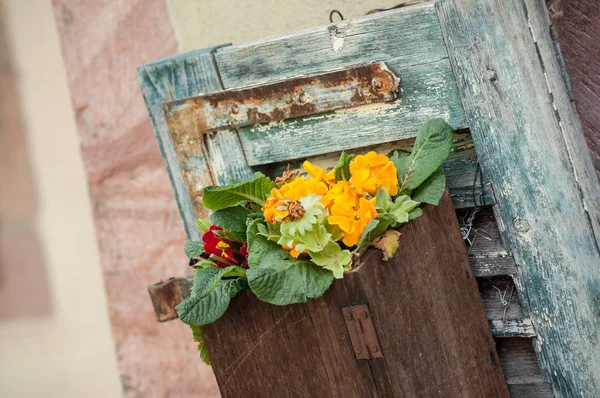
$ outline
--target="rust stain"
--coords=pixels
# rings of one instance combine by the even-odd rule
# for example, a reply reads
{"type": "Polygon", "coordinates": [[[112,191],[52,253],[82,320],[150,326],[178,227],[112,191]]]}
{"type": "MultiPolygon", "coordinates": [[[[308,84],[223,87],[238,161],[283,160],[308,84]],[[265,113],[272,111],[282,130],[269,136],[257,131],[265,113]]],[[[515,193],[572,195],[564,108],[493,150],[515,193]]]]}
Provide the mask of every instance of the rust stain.
{"type": "Polygon", "coordinates": [[[206,133],[217,130],[243,127],[323,113],[345,108],[377,102],[392,101],[397,98],[399,79],[382,63],[374,63],[313,76],[301,77],[275,83],[242,89],[231,90],[165,103],[164,110],[171,132],[175,136],[174,130],[182,130],[193,121],[195,132],[206,133]],[[323,95],[327,98],[322,101],[318,98],[323,95]]]}

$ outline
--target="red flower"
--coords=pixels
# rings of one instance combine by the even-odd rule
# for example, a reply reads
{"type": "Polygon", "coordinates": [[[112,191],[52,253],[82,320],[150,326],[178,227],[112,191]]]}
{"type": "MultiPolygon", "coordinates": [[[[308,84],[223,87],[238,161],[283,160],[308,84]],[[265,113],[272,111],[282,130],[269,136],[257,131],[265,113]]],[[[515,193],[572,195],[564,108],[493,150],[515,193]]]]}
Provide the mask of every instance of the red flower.
{"type": "Polygon", "coordinates": [[[240,248],[240,252],[244,257],[244,261],[241,266],[243,268],[248,269],[248,244],[246,241],[240,248]]]}
{"type": "Polygon", "coordinates": [[[216,257],[216,263],[217,267],[222,268],[232,265],[239,265],[245,268],[248,268],[247,261],[247,242],[240,246],[240,243],[226,240],[218,236],[215,232],[223,229],[215,225],[212,225],[207,232],[203,234],[202,239],[204,243],[204,250],[207,255],[212,255],[216,257]]]}

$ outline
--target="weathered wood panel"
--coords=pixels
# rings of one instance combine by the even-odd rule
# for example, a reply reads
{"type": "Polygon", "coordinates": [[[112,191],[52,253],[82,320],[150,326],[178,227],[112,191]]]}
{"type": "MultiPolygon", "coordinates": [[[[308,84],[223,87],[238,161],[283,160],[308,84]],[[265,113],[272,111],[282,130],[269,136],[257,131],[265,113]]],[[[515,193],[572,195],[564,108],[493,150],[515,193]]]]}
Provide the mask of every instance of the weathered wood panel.
{"type": "Polygon", "coordinates": [[[447,53],[440,30],[435,10],[430,3],[405,9],[401,9],[338,22],[248,43],[221,49],[215,55],[223,81],[223,85],[228,89],[265,83],[275,80],[287,79],[301,74],[308,75],[364,63],[377,62],[400,57],[399,65],[408,66],[434,62],[447,57],[447,53]]]}
{"type": "Polygon", "coordinates": [[[517,280],[525,310],[531,317],[538,339],[535,346],[542,368],[559,397],[577,395],[600,396],[600,357],[598,353],[600,322],[597,297],[600,290],[600,252],[598,248],[600,215],[599,188],[575,112],[570,104],[551,41],[543,3],[535,0],[512,0],[481,2],[471,0],[449,1],[438,2],[440,19],[459,88],[483,172],[492,183],[497,201],[495,212],[507,248],[512,251],[518,266],[517,280]]]}
{"type": "Polygon", "coordinates": [[[449,195],[445,194],[439,206],[426,208],[423,216],[403,228],[398,253],[387,263],[383,263],[381,253],[374,250],[364,254],[364,264],[335,283],[322,299],[310,300],[307,304],[279,307],[259,302],[248,290],[232,300],[230,308],[220,320],[202,328],[222,396],[249,397],[266,396],[289,397],[336,396],[353,397],[376,396],[442,396],[489,397],[508,397],[508,391],[478,293],[449,195]],[[340,307],[367,304],[383,355],[369,359],[356,360],[340,307]],[[236,377],[242,370],[245,377],[236,377]]]}
{"type": "Polygon", "coordinates": [[[168,173],[179,209],[189,239],[199,240],[200,234],[195,223],[197,214],[202,214],[200,209],[194,204],[199,202],[194,195],[189,194],[185,184],[202,187],[214,184],[204,151],[187,151],[179,157],[174,147],[189,147],[187,140],[175,131],[170,132],[162,108],[162,103],[190,97],[202,93],[210,92],[220,89],[220,84],[215,72],[211,54],[212,48],[201,50],[159,60],[138,68],[138,75],[142,91],[163,160],[168,173]]]}
{"type": "Polygon", "coordinates": [[[386,61],[386,65],[401,79],[399,99],[391,103],[362,106],[332,112],[325,114],[305,117],[283,123],[274,123],[240,129],[240,136],[249,164],[255,165],[283,161],[384,143],[414,137],[419,126],[426,121],[435,117],[443,117],[455,129],[464,127],[464,114],[449,61],[446,59],[422,65],[405,67],[400,63],[401,59],[396,58],[386,61]]]}
{"type": "Polygon", "coordinates": [[[554,397],[550,383],[543,380],[531,339],[523,338],[496,338],[496,345],[497,350],[507,384],[512,398],[550,398],[554,397]]]}
{"type": "Polygon", "coordinates": [[[466,127],[464,114],[433,6],[428,4],[337,23],[258,42],[218,50],[215,54],[225,89],[260,84],[303,75],[325,72],[332,69],[347,68],[365,62],[385,61],[387,66],[402,79],[399,99],[393,104],[363,106],[316,116],[310,116],[283,123],[274,123],[240,129],[240,137],[249,165],[256,165],[306,157],[414,137],[420,124],[433,117],[444,117],[455,130],[466,127]],[[339,48],[334,44],[342,42],[343,46],[339,48]]]}

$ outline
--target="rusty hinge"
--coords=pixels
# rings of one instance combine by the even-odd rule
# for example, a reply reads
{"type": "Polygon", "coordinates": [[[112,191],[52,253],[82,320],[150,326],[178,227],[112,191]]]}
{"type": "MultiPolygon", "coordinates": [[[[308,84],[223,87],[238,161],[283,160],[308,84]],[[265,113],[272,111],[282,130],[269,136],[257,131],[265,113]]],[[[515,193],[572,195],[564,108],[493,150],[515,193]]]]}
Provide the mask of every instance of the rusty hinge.
{"type": "Polygon", "coordinates": [[[356,359],[369,359],[383,357],[383,355],[367,304],[354,306],[344,307],[342,309],[346,325],[354,351],[356,359]]]}
{"type": "Polygon", "coordinates": [[[339,109],[374,103],[391,101],[397,98],[400,79],[382,63],[374,63],[312,76],[300,77],[265,85],[241,89],[228,90],[211,94],[164,103],[163,107],[171,132],[178,131],[181,126],[192,121],[197,132],[211,132],[216,130],[237,128],[323,113],[339,109]]]}

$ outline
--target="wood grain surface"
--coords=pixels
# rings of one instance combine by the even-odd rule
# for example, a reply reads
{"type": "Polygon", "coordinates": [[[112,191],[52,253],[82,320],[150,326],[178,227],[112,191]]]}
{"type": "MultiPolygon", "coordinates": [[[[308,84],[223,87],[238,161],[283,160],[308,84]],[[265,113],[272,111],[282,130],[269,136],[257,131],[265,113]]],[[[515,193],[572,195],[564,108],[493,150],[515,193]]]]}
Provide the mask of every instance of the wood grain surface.
{"type": "Polygon", "coordinates": [[[388,262],[382,261],[381,253],[374,249],[366,252],[359,267],[334,284],[324,297],[304,304],[279,307],[260,302],[247,290],[233,300],[229,309],[220,321],[202,328],[222,397],[342,397],[399,397],[416,396],[509,397],[508,391],[464,244],[460,234],[450,196],[447,192],[438,207],[428,206],[422,216],[402,229],[398,253],[388,262]],[[368,306],[383,355],[369,360],[355,358],[341,308],[364,304],[368,306]]]}

